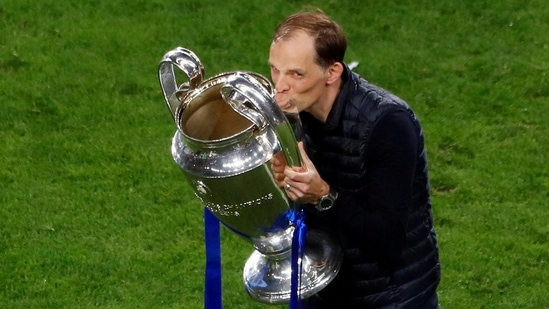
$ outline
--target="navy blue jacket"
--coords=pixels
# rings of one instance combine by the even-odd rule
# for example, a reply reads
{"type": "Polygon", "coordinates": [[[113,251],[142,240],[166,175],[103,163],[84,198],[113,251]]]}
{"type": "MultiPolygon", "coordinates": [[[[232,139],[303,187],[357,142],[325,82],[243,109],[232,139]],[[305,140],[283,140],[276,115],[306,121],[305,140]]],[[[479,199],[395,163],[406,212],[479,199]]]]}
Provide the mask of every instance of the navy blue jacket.
{"type": "Polygon", "coordinates": [[[388,92],[366,81],[346,67],[341,90],[324,124],[320,122],[307,113],[301,112],[306,150],[323,179],[340,194],[331,210],[320,212],[312,207],[306,207],[309,227],[324,229],[336,236],[345,252],[341,271],[331,283],[314,298],[322,300],[313,308],[423,308],[425,302],[435,294],[440,278],[440,267],[437,242],[433,224],[429,188],[427,162],[422,131],[419,122],[410,107],[402,100],[388,92]]]}

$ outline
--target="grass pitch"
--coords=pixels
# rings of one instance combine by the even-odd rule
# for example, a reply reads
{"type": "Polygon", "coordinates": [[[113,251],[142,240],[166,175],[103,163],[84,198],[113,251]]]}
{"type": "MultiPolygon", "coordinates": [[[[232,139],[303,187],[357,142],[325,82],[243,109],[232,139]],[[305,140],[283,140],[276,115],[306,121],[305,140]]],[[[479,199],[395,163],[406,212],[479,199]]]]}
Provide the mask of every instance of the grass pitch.
{"type": "MultiPolygon", "coordinates": [[[[195,51],[206,67],[206,76],[233,70],[249,70],[267,75],[268,48],[273,29],[286,15],[310,5],[303,1],[250,1],[70,0],[56,1],[4,0],[0,6],[0,308],[202,308],[204,248],[201,206],[192,196],[170,154],[170,144],[175,128],[161,95],[157,79],[157,66],[162,54],[178,45],[195,51]]],[[[442,308],[548,308],[549,272],[549,172],[547,168],[549,103],[549,5],[545,0],[417,1],[323,1],[313,3],[342,24],[349,37],[348,61],[360,61],[357,71],[370,81],[398,94],[414,108],[423,123],[430,161],[435,222],[439,235],[443,272],[439,294],[442,308]]],[[[241,270],[252,246],[223,230],[224,308],[272,308],[249,299],[241,282],[241,270]]]]}

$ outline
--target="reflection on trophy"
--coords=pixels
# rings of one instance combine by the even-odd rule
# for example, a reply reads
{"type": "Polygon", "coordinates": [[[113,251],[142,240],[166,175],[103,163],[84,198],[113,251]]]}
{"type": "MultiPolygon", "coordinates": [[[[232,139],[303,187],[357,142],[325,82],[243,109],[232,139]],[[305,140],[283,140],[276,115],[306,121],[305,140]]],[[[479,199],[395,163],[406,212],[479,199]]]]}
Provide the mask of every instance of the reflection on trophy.
{"type": "MultiPolygon", "coordinates": [[[[274,101],[273,88],[269,80],[256,73],[239,71],[224,73],[204,80],[204,69],[200,61],[192,51],[179,47],[165,54],[159,66],[159,78],[165,101],[178,127],[172,141],[172,155],[200,202],[214,214],[224,226],[251,243],[255,249],[244,266],[243,276],[245,287],[250,296],[259,301],[273,304],[286,303],[290,301],[292,268],[291,261],[292,236],[296,227],[287,216],[300,207],[287,198],[285,191],[276,184],[270,166],[270,159],[281,152],[290,166],[301,166],[301,159],[293,129],[284,113],[274,101]],[[176,76],[182,71],[186,78],[183,83],[178,83],[176,76]]],[[[341,260],[341,251],[331,236],[318,230],[308,230],[300,259],[301,270],[298,283],[297,293],[300,298],[306,298],[316,293],[327,285],[339,271],[341,260]]]]}

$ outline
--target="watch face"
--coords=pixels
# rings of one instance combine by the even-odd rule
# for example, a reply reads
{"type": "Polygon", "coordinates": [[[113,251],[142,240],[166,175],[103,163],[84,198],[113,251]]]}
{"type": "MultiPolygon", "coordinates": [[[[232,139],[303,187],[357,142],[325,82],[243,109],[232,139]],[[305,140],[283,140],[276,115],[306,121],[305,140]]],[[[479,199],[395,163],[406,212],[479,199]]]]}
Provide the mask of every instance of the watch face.
{"type": "Polygon", "coordinates": [[[337,192],[333,193],[335,192],[330,191],[329,194],[324,196],[320,198],[320,200],[316,206],[316,208],[320,211],[324,211],[329,209],[332,208],[338,196],[337,192]]]}
{"type": "Polygon", "coordinates": [[[330,209],[333,205],[333,201],[328,197],[321,199],[320,203],[319,204],[319,208],[322,210],[326,210],[330,209]]]}

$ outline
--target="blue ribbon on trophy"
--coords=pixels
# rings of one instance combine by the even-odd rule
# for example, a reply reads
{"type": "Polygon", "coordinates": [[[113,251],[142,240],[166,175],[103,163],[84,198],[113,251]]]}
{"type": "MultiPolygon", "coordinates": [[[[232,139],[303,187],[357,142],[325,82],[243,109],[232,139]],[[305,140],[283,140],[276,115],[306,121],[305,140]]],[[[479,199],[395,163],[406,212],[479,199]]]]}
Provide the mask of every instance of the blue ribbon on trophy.
{"type": "Polygon", "coordinates": [[[220,228],[219,220],[204,206],[204,222],[206,259],[204,291],[204,309],[222,309],[222,282],[221,259],[220,228]]]}
{"type": "Polygon", "coordinates": [[[290,223],[295,228],[292,239],[291,272],[291,284],[290,305],[290,309],[296,309],[300,308],[299,303],[299,297],[298,293],[299,287],[299,278],[301,277],[302,269],[302,262],[304,254],[307,229],[305,222],[305,212],[301,209],[288,211],[288,219],[290,223]]]}
{"type": "MultiPolygon", "coordinates": [[[[206,208],[204,208],[205,237],[206,251],[206,260],[205,281],[204,304],[204,309],[222,309],[222,280],[221,257],[220,232],[220,221],[206,208]]],[[[307,227],[305,223],[305,213],[302,209],[292,210],[287,211],[285,217],[294,229],[292,237],[291,266],[291,290],[289,304],[290,309],[300,309],[299,301],[300,299],[298,292],[299,288],[299,280],[302,270],[302,262],[307,231],[307,227]]]]}

